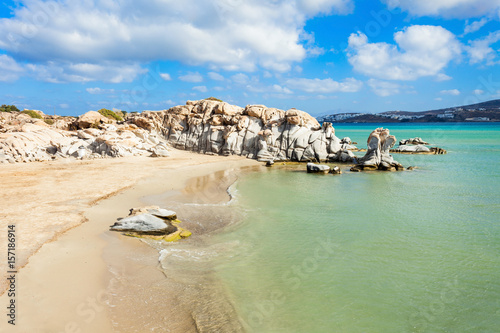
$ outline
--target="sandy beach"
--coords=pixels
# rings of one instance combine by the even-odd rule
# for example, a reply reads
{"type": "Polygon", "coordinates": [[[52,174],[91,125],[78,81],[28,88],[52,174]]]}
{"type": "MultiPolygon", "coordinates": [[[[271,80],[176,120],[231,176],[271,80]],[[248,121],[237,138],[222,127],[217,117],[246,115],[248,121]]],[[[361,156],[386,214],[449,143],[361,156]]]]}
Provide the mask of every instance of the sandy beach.
{"type": "MultiPolygon", "coordinates": [[[[169,158],[123,158],[88,161],[65,160],[53,162],[3,165],[0,169],[3,184],[0,190],[2,205],[2,232],[6,232],[8,225],[16,224],[17,286],[16,303],[17,307],[16,326],[8,325],[5,319],[0,324],[2,332],[136,332],[155,331],[172,332],[203,331],[204,321],[211,322],[202,307],[187,309],[193,306],[183,298],[186,293],[205,293],[206,298],[218,293],[208,288],[191,288],[179,279],[170,282],[164,271],[158,270],[158,251],[140,240],[109,231],[109,227],[119,217],[127,216],[129,208],[165,201],[169,196],[194,203],[227,201],[229,197],[225,190],[236,179],[238,170],[247,167],[259,168],[260,162],[236,156],[226,157],[205,155],[176,150],[172,150],[169,158]]],[[[188,220],[183,227],[193,231],[193,237],[183,241],[188,245],[203,242],[202,236],[218,230],[225,225],[216,222],[205,224],[196,221],[196,209],[192,209],[194,215],[185,214],[188,220]]],[[[7,305],[6,280],[2,279],[0,303],[7,305]]],[[[236,325],[231,318],[226,318],[227,328],[236,325]]],[[[206,283],[209,276],[193,278],[194,283],[202,278],[206,283]]],[[[219,321],[219,328],[224,332],[224,320],[219,321]]],[[[6,263],[2,261],[0,269],[7,271],[6,263]]],[[[183,220],[182,210],[177,214],[183,220]]],[[[226,311],[233,311],[229,304],[226,311]]]]}

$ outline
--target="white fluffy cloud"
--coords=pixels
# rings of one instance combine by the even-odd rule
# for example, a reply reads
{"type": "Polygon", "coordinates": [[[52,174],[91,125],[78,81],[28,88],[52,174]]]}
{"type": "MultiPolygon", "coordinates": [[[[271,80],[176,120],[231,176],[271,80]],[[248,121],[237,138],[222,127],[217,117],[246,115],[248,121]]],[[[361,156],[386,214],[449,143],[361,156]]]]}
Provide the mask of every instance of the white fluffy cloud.
{"type": "Polygon", "coordinates": [[[239,73],[232,76],[231,75],[231,80],[235,83],[242,85],[246,84],[248,83],[250,79],[247,75],[242,73],[239,73]]]}
{"type": "Polygon", "coordinates": [[[485,15],[498,15],[500,12],[500,0],[420,0],[416,1],[412,0],[382,0],[391,8],[399,8],[410,13],[410,14],[418,16],[424,16],[428,15],[433,16],[442,16],[448,18],[468,18],[477,17],[485,15]]]}
{"type": "Polygon", "coordinates": [[[207,73],[209,78],[213,80],[219,81],[223,81],[225,77],[220,74],[215,72],[209,72],[207,73]]]}
{"type": "Polygon", "coordinates": [[[14,59],[24,59],[48,71],[42,75],[56,81],[83,81],[95,79],[91,77],[77,78],[78,73],[66,71],[69,67],[89,65],[98,66],[103,62],[114,63],[130,62],[141,64],[158,60],[178,61],[191,65],[209,65],[216,69],[252,71],[260,67],[271,70],[288,71],[292,63],[303,60],[310,49],[316,47],[303,39],[306,20],[317,15],[331,13],[345,14],[351,12],[353,5],[353,0],[277,0],[273,1],[253,0],[224,0],[208,1],[198,0],[168,1],[154,0],[146,2],[127,0],[101,1],[94,0],[82,1],[63,0],[57,1],[31,0],[14,10],[14,17],[0,19],[0,49],[6,50],[14,59]],[[65,64],[60,72],[48,65],[50,61],[65,64]]]}
{"type": "Polygon", "coordinates": [[[456,96],[460,95],[460,91],[457,89],[453,89],[449,90],[444,90],[440,91],[440,94],[445,95],[449,95],[456,96]]]}
{"type": "Polygon", "coordinates": [[[371,79],[367,82],[370,87],[374,93],[380,96],[385,97],[397,94],[401,91],[400,90],[401,86],[399,84],[392,82],[378,80],[374,79],[371,79]]]}
{"type": "Polygon", "coordinates": [[[482,18],[481,20],[470,22],[472,23],[467,22],[464,29],[464,35],[475,32],[479,30],[490,21],[489,20],[488,18],[482,18]]]}
{"type": "Polygon", "coordinates": [[[18,64],[13,58],[6,55],[0,55],[0,81],[13,81],[18,79],[20,75],[22,75],[24,71],[23,67],[18,64]]]}
{"type": "Polygon", "coordinates": [[[348,78],[340,82],[335,81],[330,78],[324,79],[320,79],[294,78],[286,81],[286,86],[292,89],[296,89],[310,93],[323,93],[346,92],[356,92],[360,90],[363,84],[362,82],[357,80],[353,78],[348,78]]]}
{"type": "Polygon", "coordinates": [[[172,80],[171,76],[169,75],[171,74],[165,73],[160,73],[160,76],[163,80],[168,81],[172,80]]]}
{"type": "Polygon", "coordinates": [[[203,77],[200,73],[196,72],[188,72],[190,73],[180,76],[179,77],[180,80],[186,82],[198,83],[203,81],[203,77]]]}
{"type": "Polygon", "coordinates": [[[55,83],[70,82],[80,82],[82,83],[94,81],[100,81],[113,83],[126,82],[131,82],[140,74],[144,74],[147,70],[143,68],[137,63],[128,64],[119,62],[103,62],[98,64],[92,63],[77,63],[65,62],[49,61],[42,64],[27,64],[26,68],[30,75],[42,81],[55,83]]]}
{"type": "Polygon", "coordinates": [[[208,91],[208,88],[205,86],[196,86],[191,89],[204,93],[208,91]]]}
{"type": "Polygon", "coordinates": [[[442,71],[450,61],[459,57],[461,52],[461,45],[451,32],[439,26],[415,25],[394,33],[394,39],[397,45],[385,43],[369,43],[366,35],[360,32],[350,35],[348,42],[348,60],[355,70],[366,75],[380,79],[399,80],[414,80],[426,76],[435,76],[438,80],[444,77],[442,71]]]}
{"type": "Polygon", "coordinates": [[[500,30],[497,31],[493,32],[483,38],[472,41],[468,44],[470,45],[466,47],[466,50],[469,55],[471,64],[479,63],[484,61],[488,65],[493,65],[498,63],[498,51],[490,47],[500,41],[500,30]]]}
{"type": "Polygon", "coordinates": [[[116,91],[113,89],[104,89],[97,87],[93,88],[86,88],[86,91],[91,94],[108,94],[113,93],[116,91]]]}

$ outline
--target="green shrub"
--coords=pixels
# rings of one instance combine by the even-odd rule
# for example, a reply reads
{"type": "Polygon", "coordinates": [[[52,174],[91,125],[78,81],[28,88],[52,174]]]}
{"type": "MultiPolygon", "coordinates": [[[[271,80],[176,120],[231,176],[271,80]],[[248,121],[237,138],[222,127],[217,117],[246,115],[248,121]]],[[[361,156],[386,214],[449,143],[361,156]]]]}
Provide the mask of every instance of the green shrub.
{"type": "Polygon", "coordinates": [[[14,105],[5,105],[5,104],[0,107],[0,112],[4,112],[21,111],[14,105]]]}
{"type": "Polygon", "coordinates": [[[213,97],[208,97],[210,98],[205,98],[205,100],[210,100],[214,101],[223,102],[223,101],[217,98],[213,97]]]}
{"type": "Polygon", "coordinates": [[[28,115],[32,118],[43,119],[43,117],[36,112],[32,110],[25,110],[21,112],[28,115]]]}
{"type": "Polygon", "coordinates": [[[122,113],[118,114],[111,110],[107,109],[101,109],[97,111],[102,115],[110,119],[114,119],[118,121],[123,121],[122,113]]]}
{"type": "Polygon", "coordinates": [[[54,124],[54,120],[49,118],[45,119],[44,118],[44,122],[48,124],[48,125],[52,125],[54,124]]]}

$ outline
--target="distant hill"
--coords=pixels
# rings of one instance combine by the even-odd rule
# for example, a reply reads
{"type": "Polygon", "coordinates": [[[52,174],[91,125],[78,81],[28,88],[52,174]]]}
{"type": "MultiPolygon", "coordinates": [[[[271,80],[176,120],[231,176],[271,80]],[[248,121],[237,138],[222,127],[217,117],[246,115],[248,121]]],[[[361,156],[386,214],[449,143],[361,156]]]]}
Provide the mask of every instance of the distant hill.
{"type": "Polygon", "coordinates": [[[418,112],[400,111],[388,111],[376,114],[368,113],[347,113],[335,114],[318,117],[318,121],[322,122],[324,121],[340,123],[370,123],[393,122],[500,122],[500,99],[480,103],[468,105],[435,110],[422,111],[418,112]]]}

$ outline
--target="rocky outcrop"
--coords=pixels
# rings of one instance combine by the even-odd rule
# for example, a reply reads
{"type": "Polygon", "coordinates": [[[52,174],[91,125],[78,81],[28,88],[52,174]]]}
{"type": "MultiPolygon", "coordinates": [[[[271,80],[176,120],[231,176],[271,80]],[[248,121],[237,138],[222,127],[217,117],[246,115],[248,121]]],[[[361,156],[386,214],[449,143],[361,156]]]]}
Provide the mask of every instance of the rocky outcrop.
{"type": "Polygon", "coordinates": [[[353,171],[370,170],[385,170],[389,171],[402,170],[404,169],[402,165],[394,160],[389,151],[394,145],[396,141],[396,137],[390,134],[388,129],[377,128],[369,135],[366,155],[358,159],[357,165],[350,169],[353,171]]]}
{"type": "Polygon", "coordinates": [[[146,155],[154,157],[165,157],[169,155],[167,149],[167,140],[160,135],[132,125],[125,124],[117,125],[101,124],[100,128],[90,128],[74,131],[61,130],[54,126],[50,126],[43,122],[34,124],[28,122],[18,126],[17,131],[12,131],[0,133],[0,163],[4,163],[44,161],[71,157],[79,159],[91,159],[107,157],[117,157],[146,155]]]}
{"type": "Polygon", "coordinates": [[[423,145],[417,144],[419,145],[400,145],[397,147],[393,149],[391,149],[391,152],[398,153],[420,153],[429,154],[431,150],[427,147],[423,145]]]}
{"type": "Polygon", "coordinates": [[[73,124],[79,129],[84,129],[92,127],[95,128],[102,124],[107,124],[116,123],[116,121],[114,121],[104,116],[98,112],[94,111],[88,111],[88,112],[78,117],[76,121],[73,124]]]}
{"type": "Polygon", "coordinates": [[[416,137],[418,138],[414,138],[406,140],[402,140],[399,142],[399,146],[395,148],[389,151],[395,153],[412,154],[446,154],[447,152],[446,150],[438,147],[428,147],[424,146],[429,144],[425,142],[420,138],[416,137]],[[417,143],[422,142],[424,143],[417,143]]]}
{"type": "Polygon", "coordinates": [[[352,161],[354,156],[350,150],[352,146],[347,142],[343,142],[337,137],[331,123],[325,123],[321,126],[313,117],[303,111],[292,109],[285,111],[260,105],[249,105],[243,108],[221,102],[209,100],[189,101],[184,106],[177,106],[165,111],[150,111],[130,116],[128,121],[138,126],[159,132],[176,148],[208,154],[233,155],[239,155],[257,159],[261,161],[284,161],[288,160],[305,162],[314,161],[352,161]]]}
{"type": "MultiPolygon", "coordinates": [[[[41,161],[62,157],[88,158],[115,157],[149,154],[154,157],[165,157],[169,155],[168,146],[206,154],[229,155],[239,155],[264,161],[333,162],[333,161],[352,162],[355,157],[352,151],[356,149],[349,138],[340,139],[335,136],[335,131],[331,124],[326,122],[320,125],[315,118],[303,111],[292,109],[285,111],[260,105],[249,105],[244,108],[213,100],[192,101],[161,111],[146,111],[139,114],[128,114],[124,123],[108,119],[97,112],[91,111],[75,119],[68,119],[64,125],[60,123],[51,125],[39,119],[37,124],[25,114],[19,114],[9,121],[14,123],[0,139],[0,162],[18,162],[41,161]],[[28,131],[21,126],[29,122],[36,126],[28,131]],[[61,128],[72,128],[71,132],[61,128]]],[[[0,121],[0,133],[2,128],[0,121]]]]}
{"type": "Polygon", "coordinates": [[[413,138],[400,140],[399,145],[399,146],[408,145],[429,145],[429,143],[425,142],[422,138],[418,137],[413,138]]]}
{"type": "Polygon", "coordinates": [[[421,145],[401,145],[389,151],[394,153],[419,154],[432,154],[436,155],[441,154],[446,154],[447,152],[446,150],[438,147],[428,147],[421,145]]]}
{"type": "Polygon", "coordinates": [[[178,220],[175,212],[160,208],[157,206],[149,206],[151,207],[135,208],[130,210],[129,217],[121,218],[110,227],[110,230],[121,232],[129,236],[151,238],[156,240],[175,241],[180,239],[189,237],[192,233],[187,230],[183,229],[178,225],[182,222],[178,220]]]}

